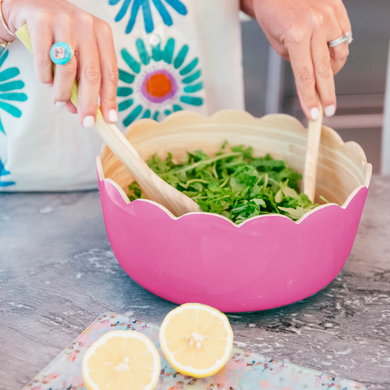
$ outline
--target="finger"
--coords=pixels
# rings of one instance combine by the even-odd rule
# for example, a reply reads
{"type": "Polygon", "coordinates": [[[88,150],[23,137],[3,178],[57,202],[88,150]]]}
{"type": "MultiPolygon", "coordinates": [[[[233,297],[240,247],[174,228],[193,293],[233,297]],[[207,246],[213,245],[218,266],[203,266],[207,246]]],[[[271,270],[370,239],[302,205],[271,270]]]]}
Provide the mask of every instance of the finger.
{"type": "MultiPolygon", "coordinates": [[[[330,55],[332,69],[334,75],[338,73],[342,68],[345,64],[349,53],[349,46],[347,42],[345,42],[333,47],[329,47],[329,51],[330,55]]],[[[342,36],[346,31],[341,29],[340,25],[333,27],[334,34],[333,32],[332,38],[327,40],[329,42],[342,36]]]]}
{"type": "Polygon", "coordinates": [[[311,44],[313,63],[317,90],[326,116],[333,116],[336,110],[336,102],[335,87],[330,55],[326,39],[326,36],[323,30],[317,30],[313,36],[311,44]]]}
{"type": "Polygon", "coordinates": [[[53,39],[51,29],[47,23],[41,23],[37,25],[29,27],[30,35],[31,33],[31,41],[33,49],[35,70],[40,82],[50,87],[53,86],[53,82],[52,63],[50,56],[50,50],[53,43],[53,39]]]}
{"type": "MultiPolygon", "coordinates": [[[[345,42],[337,46],[330,48],[331,62],[332,67],[334,74],[337,74],[342,68],[345,64],[349,53],[349,46],[347,42],[345,42]]],[[[335,12],[335,16],[334,20],[337,20],[338,24],[338,35],[333,37],[328,40],[329,41],[336,39],[346,33],[351,31],[351,26],[347,11],[345,7],[342,2],[338,2],[338,5],[335,12]]]]}
{"type": "Polygon", "coordinates": [[[116,97],[117,93],[118,81],[119,74],[118,70],[117,61],[114,45],[111,28],[107,22],[99,21],[96,30],[95,28],[96,33],[100,59],[102,79],[100,94],[100,103],[104,118],[107,122],[114,123],[118,121],[118,106],[116,97]]]}
{"type": "Polygon", "coordinates": [[[73,114],[77,114],[78,112],[77,108],[69,101],[66,105],[66,107],[67,111],[73,114]]]}
{"type": "MultiPolygon", "coordinates": [[[[76,77],[77,71],[77,59],[74,55],[66,65],[56,65],[55,68],[54,84],[53,97],[54,102],[58,108],[64,108],[69,100],[70,99],[72,87],[76,77]]],[[[66,42],[74,51],[75,45],[75,41],[74,39],[68,23],[65,22],[60,25],[55,33],[55,42],[66,42]]]]}
{"type": "MultiPolygon", "coordinates": [[[[347,60],[349,53],[349,45],[346,41],[344,43],[330,49],[332,66],[335,75],[339,72],[345,64],[347,60]]],[[[339,23],[342,33],[343,34],[348,33],[346,32],[351,32],[351,26],[346,9],[341,2],[337,14],[337,19],[339,23]]]]}
{"type": "Polygon", "coordinates": [[[81,124],[86,128],[92,127],[95,123],[98,105],[98,101],[101,83],[101,71],[99,53],[93,26],[93,18],[90,20],[89,15],[84,18],[82,28],[82,35],[84,38],[79,46],[79,105],[78,110],[80,117],[81,124]]]}
{"type": "Polygon", "coordinates": [[[288,46],[289,55],[295,79],[298,94],[303,111],[308,118],[314,120],[319,117],[319,109],[315,91],[315,80],[314,69],[312,61],[311,49],[309,40],[305,40],[305,41],[294,43],[288,46]]]}
{"type": "Polygon", "coordinates": [[[337,46],[329,48],[329,50],[331,61],[331,65],[333,72],[334,76],[335,75],[342,69],[346,62],[349,55],[349,47],[348,43],[345,42],[337,46]]]}
{"type": "Polygon", "coordinates": [[[352,31],[350,20],[346,9],[343,3],[343,2],[340,1],[336,10],[336,17],[338,21],[342,31],[345,35],[346,32],[352,31]]]}

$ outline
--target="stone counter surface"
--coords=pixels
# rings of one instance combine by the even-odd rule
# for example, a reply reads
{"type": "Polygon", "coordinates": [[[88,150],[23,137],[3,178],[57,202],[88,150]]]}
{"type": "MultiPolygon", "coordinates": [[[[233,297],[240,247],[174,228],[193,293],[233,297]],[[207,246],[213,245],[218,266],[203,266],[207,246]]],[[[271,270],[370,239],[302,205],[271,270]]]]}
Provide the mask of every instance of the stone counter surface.
{"type": "MultiPolygon", "coordinates": [[[[104,227],[98,192],[81,192],[65,194],[0,194],[0,390],[19,390],[101,314],[110,311],[129,314],[140,319],[158,324],[175,305],[151,294],[132,281],[119,266],[111,250],[104,227]]],[[[373,178],[366,206],[356,240],[347,264],[337,278],[325,289],[313,297],[289,306],[268,311],[228,315],[235,334],[235,345],[271,357],[290,361],[294,363],[362,382],[369,389],[390,390],[390,177],[382,178],[377,176],[373,178]]]]}

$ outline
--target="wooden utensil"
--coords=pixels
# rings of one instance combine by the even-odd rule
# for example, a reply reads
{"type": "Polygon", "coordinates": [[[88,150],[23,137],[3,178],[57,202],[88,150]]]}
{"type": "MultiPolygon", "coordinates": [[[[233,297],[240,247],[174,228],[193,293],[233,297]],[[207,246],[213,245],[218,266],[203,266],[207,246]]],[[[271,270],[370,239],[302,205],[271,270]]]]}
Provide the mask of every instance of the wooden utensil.
{"type": "MultiPolygon", "coordinates": [[[[140,186],[146,198],[155,201],[164,206],[176,216],[180,216],[186,213],[200,211],[199,206],[191,199],[167,183],[151,170],[146,163],[142,160],[137,152],[134,148],[115,125],[107,123],[104,119],[101,111],[99,107],[97,114],[95,125],[95,129],[107,145],[123,164],[131,173],[140,186]]],[[[32,47],[29,33],[26,25],[25,25],[15,33],[20,40],[32,54],[32,47]]],[[[76,80],[73,86],[70,100],[77,108],[78,104],[78,84],[76,80]]]]}
{"type": "MultiPolygon", "coordinates": [[[[318,157],[321,134],[322,125],[323,117],[323,109],[321,103],[319,102],[319,108],[320,114],[318,120],[309,120],[308,131],[308,137],[305,164],[302,185],[303,191],[314,204],[315,200],[316,178],[318,157]]],[[[319,101],[319,98],[317,94],[317,100],[319,101]]]]}

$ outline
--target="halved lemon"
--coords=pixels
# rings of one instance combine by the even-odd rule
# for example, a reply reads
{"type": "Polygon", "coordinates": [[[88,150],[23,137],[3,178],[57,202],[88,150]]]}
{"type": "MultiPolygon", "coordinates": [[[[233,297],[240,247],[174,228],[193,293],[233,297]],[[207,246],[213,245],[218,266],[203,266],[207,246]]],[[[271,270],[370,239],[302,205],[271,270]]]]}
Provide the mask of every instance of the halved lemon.
{"type": "Polygon", "coordinates": [[[210,376],[219,371],[226,363],[230,357],[233,345],[233,332],[228,319],[225,315],[216,309],[202,304],[190,303],[181,306],[171,311],[165,318],[161,326],[159,336],[162,350],[172,367],[182,374],[200,378],[210,376]]]}
{"type": "Polygon", "coordinates": [[[123,331],[119,330],[109,332],[94,342],[84,355],[82,366],[82,371],[85,384],[89,390],[150,390],[154,389],[158,381],[161,369],[160,356],[152,341],[143,334],[133,331],[123,331]]]}

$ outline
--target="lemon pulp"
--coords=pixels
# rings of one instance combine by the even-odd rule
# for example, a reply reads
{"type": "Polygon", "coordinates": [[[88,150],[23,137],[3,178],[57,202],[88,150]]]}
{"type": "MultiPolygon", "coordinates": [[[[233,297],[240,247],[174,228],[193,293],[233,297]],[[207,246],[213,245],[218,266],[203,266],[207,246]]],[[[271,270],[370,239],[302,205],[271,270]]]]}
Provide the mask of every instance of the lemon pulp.
{"type": "Polygon", "coordinates": [[[228,318],[222,313],[216,309],[202,304],[189,303],[181,306],[170,312],[165,318],[160,329],[160,342],[162,350],[172,367],[183,374],[196,377],[205,377],[213,375],[217,372],[225,365],[231,354],[233,343],[233,333],[228,318]]]}
{"type": "Polygon", "coordinates": [[[161,369],[160,358],[158,351],[150,339],[140,333],[133,331],[113,331],[107,333],[99,339],[89,348],[84,356],[82,364],[82,371],[86,387],[90,390],[152,390],[157,384],[161,369]]]}

